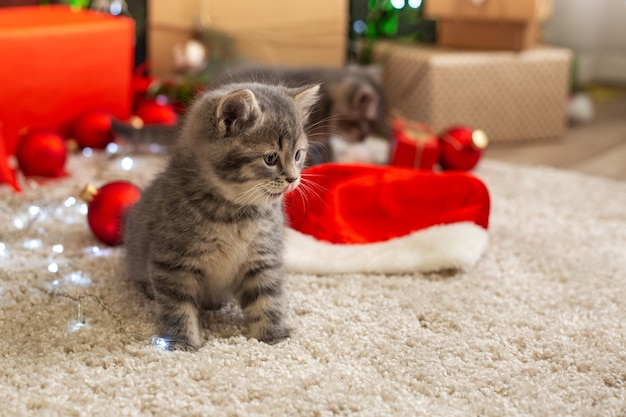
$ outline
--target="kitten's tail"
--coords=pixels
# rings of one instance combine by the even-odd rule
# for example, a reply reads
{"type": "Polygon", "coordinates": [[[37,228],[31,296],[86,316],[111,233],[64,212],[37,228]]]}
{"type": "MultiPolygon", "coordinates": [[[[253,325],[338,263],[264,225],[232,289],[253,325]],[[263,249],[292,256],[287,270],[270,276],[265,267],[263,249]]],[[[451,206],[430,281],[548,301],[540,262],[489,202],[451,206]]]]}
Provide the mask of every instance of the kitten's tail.
{"type": "Polygon", "coordinates": [[[132,145],[150,145],[169,146],[174,142],[176,133],[178,129],[178,125],[167,125],[161,124],[149,125],[145,125],[141,127],[136,127],[129,123],[124,123],[114,118],[111,121],[112,129],[116,137],[132,145]]]}

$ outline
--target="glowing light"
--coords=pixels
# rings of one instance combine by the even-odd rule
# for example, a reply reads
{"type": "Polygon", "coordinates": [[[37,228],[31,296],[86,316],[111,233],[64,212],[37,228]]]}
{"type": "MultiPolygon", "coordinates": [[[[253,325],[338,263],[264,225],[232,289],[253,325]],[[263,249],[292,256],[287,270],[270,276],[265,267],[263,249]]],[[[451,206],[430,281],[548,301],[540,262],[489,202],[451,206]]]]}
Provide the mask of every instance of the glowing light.
{"type": "Polygon", "coordinates": [[[20,217],[15,217],[13,220],[13,224],[17,229],[21,230],[25,228],[26,224],[22,218],[20,217]]]}
{"type": "Polygon", "coordinates": [[[68,197],[65,201],[64,199],[63,205],[68,208],[69,208],[75,205],[77,200],[76,199],[75,197],[68,197]]]}
{"type": "Polygon", "coordinates": [[[64,249],[64,246],[61,244],[55,244],[54,246],[53,244],[52,250],[53,252],[58,254],[63,253],[64,249]]]}
{"type": "Polygon", "coordinates": [[[48,271],[52,273],[57,273],[59,269],[59,268],[58,264],[57,264],[53,262],[48,265],[48,271]]]}
{"type": "Polygon", "coordinates": [[[68,224],[80,223],[84,222],[84,216],[86,213],[82,211],[82,206],[75,197],[72,196],[65,199],[59,206],[54,209],[54,217],[61,222],[68,224]]]}
{"type": "Polygon", "coordinates": [[[110,6],[109,10],[110,14],[117,16],[118,15],[122,12],[122,5],[120,1],[116,0],[110,4],[110,6]]]}
{"type": "Polygon", "coordinates": [[[359,19],[360,20],[356,20],[353,24],[353,28],[354,32],[358,34],[362,34],[365,33],[366,29],[366,24],[363,20],[359,19]]]}
{"type": "Polygon", "coordinates": [[[78,272],[73,272],[69,274],[64,277],[64,280],[72,284],[84,287],[89,286],[92,282],[92,281],[90,277],[83,274],[82,271],[76,271],[78,272]]]}
{"type": "Polygon", "coordinates": [[[158,350],[168,350],[169,348],[169,340],[163,338],[157,337],[153,337],[151,340],[151,344],[155,346],[158,350]]]}
{"type": "Polygon", "coordinates": [[[124,157],[121,161],[121,166],[123,170],[127,171],[131,170],[134,164],[134,162],[132,158],[128,157],[124,157]]]}
{"type": "Polygon", "coordinates": [[[85,203],[84,203],[79,206],[79,212],[84,215],[87,215],[88,211],[88,205],[85,203]]]}
{"type": "Polygon", "coordinates": [[[0,256],[4,257],[8,255],[8,250],[6,245],[4,242],[0,242],[0,256]]]}
{"type": "Polygon", "coordinates": [[[391,2],[392,6],[396,9],[402,9],[405,5],[405,0],[391,0],[391,2]]]}
{"type": "Polygon", "coordinates": [[[106,152],[110,154],[117,154],[119,151],[119,145],[114,142],[110,142],[106,147],[106,152]]]}
{"type": "Polygon", "coordinates": [[[85,253],[92,256],[97,257],[102,257],[107,256],[110,254],[111,250],[112,249],[108,248],[103,249],[97,246],[92,246],[85,249],[85,253]]]}
{"type": "Polygon", "coordinates": [[[33,217],[34,217],[38,216],[41,212],[41,208],[37,206],[29,206],[28,209],[28,213],[33,217]]]}
{"type": "Polygon", "coordinates": [[[90,158],[93,154],[93,150],[90,148],[83,148],[83,156],[86,158],[90,158]]]}
{"type": "Polygon", "coordinates": [[[416,9],[422,6],[422,0],[408,0],[408,3],[409,7],[416,9]]]}
{"type": "Polygon", "coordinates": [[[69,327],[69,332],[75,332],[85,327],[86,327],[86,323],[83,321],[76,320],[72,320],[69,327]]]}
{"type": "Polygon", "coordinates": [[[41,239],[28,239],[24,241],[22,246],[26,249],[37,249],[42,247],[42,243],[41,239]]]}

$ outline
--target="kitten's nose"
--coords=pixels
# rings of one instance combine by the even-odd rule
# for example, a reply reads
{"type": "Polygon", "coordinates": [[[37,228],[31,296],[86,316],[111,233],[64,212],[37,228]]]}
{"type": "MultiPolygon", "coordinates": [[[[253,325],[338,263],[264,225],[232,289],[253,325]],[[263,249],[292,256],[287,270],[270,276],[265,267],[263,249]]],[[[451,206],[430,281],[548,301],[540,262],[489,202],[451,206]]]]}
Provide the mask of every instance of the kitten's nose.
{"type": "Polygon", "coordinates": [[[290,183],[289,184],[285,192],[287,193],[291,192],[297,188],[298,184],[294,182],[290,183]]]}
{"type": "Polygon", "coordinates": [[[285,178],[287,182],[291,184],[292,183],[296,181],[297,181],[297,177],[287,177],[285,178]]]}

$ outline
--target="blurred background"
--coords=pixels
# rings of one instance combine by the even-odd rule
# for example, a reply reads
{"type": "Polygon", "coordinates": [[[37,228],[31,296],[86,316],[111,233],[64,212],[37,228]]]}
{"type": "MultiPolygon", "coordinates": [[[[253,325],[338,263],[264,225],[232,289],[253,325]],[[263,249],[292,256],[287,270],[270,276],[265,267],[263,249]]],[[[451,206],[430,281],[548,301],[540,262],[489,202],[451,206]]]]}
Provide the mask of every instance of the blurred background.
{"type": "Polygon", "coordinates": [[[0,0],[0,7],[33,6],[58,3],[131,18],[135,23],[134,66],[146,75],[179,83],[178,97],[187,98],[195,92],[194,83],[204,83],[221,72],[247,62],[293,67],[311,66],[340,67],[350,64],[375,65],[382,67],[382,84],[392,107],[418,122],[427,123],[439,130],[453,122],[484,128],[492,140],[486,152],[487,157],[513,162],[544,164],[626,180],[626,3],[622,0],[429,0],[192,0],[60,0],[56,1],[0,0]]]}

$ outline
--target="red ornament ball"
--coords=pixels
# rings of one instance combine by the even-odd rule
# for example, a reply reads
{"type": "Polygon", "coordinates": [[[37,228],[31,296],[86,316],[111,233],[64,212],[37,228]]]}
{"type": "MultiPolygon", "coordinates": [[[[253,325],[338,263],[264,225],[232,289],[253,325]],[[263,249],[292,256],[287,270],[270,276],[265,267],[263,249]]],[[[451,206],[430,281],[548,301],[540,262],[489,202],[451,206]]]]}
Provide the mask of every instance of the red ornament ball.
{"type": "Polygon", "coordinates": [[[52,131],[32,131],[28,132],[21,137],[17,145],[16,152],[16,156],[19,167],[26,176],[58,177],[65,174],[64,166],[67,156],[67,152],[64,139],[59,135],[52,131]]]}
{"type": "Polygon", "coordinates": [[[178,116],[173,106],[158,100],[149,100],[141,102],[138,107],[135,115],[140,118],[145,125],[156,124],[175,125],[178,120],[178,116]]]}
{"type": "Polygon", "coordinates": [[[455,126],[444,132],[440,137],[440,165],[445,170],[471,170],[476,166],[482,155],[484,149],[488,143],[488,138],[484,131],[480,130],[476,130],[463,126],[455,126]]]}
{"type": "Polygon", "coordinates": [[[81,195],[81,196],[88,204],[87,220],[90,227],[95,236],[101,241],[112,246],[123,243],[124,229],[124,224],[126,216],[131,207],[138,201],[141,195],[141,191],[139,187],[127,181],[116,181],[107,184],[97,189],[91,185],[86,186],[81,195]]]}
{"type": "Polygon", "coordinates": [[[84,114],[77,119],[73,126],[73,135],[75,140],[81,148],[87,148],[104,149],[107,145],[113,141],[115,137],[111,125],[111,115],[104,111],[91,111],[84,114]]]}

